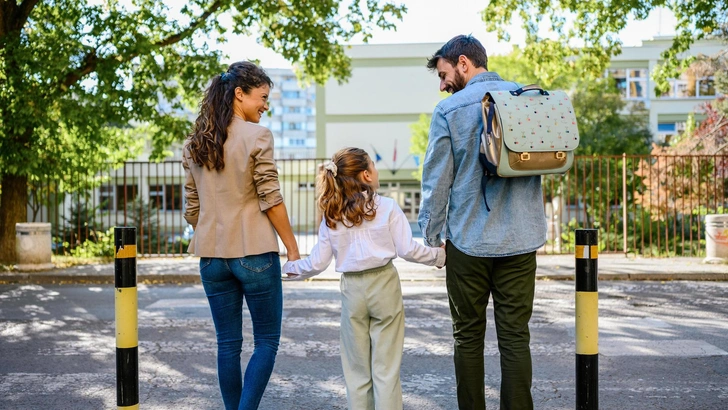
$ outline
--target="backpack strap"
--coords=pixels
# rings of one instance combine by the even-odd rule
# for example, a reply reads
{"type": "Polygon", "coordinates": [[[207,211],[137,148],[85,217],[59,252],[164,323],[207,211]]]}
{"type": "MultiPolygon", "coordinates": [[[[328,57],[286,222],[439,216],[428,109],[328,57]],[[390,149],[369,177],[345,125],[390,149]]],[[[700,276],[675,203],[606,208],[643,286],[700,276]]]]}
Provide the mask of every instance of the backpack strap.
{"type": "Polygon", "coordinates": [[[486,209],[489,213],[491,210],[488,205],[487,201],[486,192],[487,182],[489,177],[489,173],[488,172],[484,172],[481,181],[481,187],[486,208],[486,209]]]}

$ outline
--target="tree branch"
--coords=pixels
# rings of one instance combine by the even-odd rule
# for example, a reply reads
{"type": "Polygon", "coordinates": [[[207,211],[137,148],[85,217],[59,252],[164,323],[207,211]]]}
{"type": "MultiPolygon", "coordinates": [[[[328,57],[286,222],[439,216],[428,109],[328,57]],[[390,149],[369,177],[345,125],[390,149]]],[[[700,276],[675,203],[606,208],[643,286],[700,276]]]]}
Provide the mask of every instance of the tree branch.
{"type": "MultiPolygon", "coordinates": [[[[99,59],[95,48],[84,56],[81,66],[77,69],[67,74],[60,83],[60,88],[64,91],[76,83],[85,76],[95,71],[99,65],[109,62],[123,63],[131,60],[139,55],[138,51],[125,55],[113,55],[105,58],[99,59]]],[[[190,36],[213,14],[221,8],[223,4],[223,0],[215,0],[210,6],[185,29],[166,38],[160,41],[152,43],[153,48],[162,48],[176,43],[190,36]]],[[[32,0],[24,0],[29,3],[32,0]]]]}

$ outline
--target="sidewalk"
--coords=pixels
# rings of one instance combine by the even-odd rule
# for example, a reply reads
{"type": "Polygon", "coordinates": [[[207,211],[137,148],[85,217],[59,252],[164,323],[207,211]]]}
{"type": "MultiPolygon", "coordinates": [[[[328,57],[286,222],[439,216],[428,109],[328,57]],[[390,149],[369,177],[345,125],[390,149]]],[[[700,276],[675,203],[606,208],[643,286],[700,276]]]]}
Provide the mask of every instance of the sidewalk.
{"type": "MultiPolygon", "coordinates": [[[[703,264],[701,258],[628,258],[622,255],[605,254],[599,255],[598,264],[599,280],[640,280],[669,281],[673,280],[718,281],[728,280],[728,264],[703,264]]],[[[114,262],[106,264],[85,265],[68,268],[34,272],[23,272],[13,271],[0,273],[0,284],[114,284],[114,262]]],[[[178,257],[176,258],[137,258],[137,278],[139,283],[152,284],[189,284],[200,283],[198,269],[199,257],[178,257]]],[[[537,280],[574,280],[575,260],[573,255],[538,255],[537,280]]],[[[408,262],[399,258],[393,261],[399,272],[402,281],[441,281],[445,279],[446,270],[408,262]]],[[[333,262],[326,271],[310,280],[314,281],[337,281],[340,275],[335,271],[333,262]]]]}

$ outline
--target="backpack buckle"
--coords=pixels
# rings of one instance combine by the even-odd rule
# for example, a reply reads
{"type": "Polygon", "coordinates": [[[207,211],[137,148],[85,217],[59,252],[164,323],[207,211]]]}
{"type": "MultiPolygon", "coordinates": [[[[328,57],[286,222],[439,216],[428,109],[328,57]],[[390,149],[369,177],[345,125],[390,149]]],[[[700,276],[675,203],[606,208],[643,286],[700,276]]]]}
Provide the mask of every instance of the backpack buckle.
{"type": "Polygon", "coordinates": [[[529,161],[530,159],[530,153],[526,152],[522,152],[521,154],[520,152],[520,160],[523,161],[529,161]]]}
{"type": "Polygon", "coordinates": [[[562,151],[557,151],[555,154],[556,159],[560,160],[564,160],[566,157],[566,153],[562,151]]]}

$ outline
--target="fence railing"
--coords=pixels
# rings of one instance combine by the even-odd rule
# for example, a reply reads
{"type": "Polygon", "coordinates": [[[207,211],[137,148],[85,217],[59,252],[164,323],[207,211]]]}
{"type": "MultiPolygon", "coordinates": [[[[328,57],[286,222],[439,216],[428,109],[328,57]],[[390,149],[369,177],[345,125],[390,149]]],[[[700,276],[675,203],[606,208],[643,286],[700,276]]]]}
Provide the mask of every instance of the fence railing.
{"type": "Polygon", "coordinates": [[[631,254],[645,256],[703,256],[705,248],[705,214],[725,213],[728,170],[728,156],[623,156],[578,157],[572,169],[565,176],[544,176],[543,181],[545,206],[549,228],[549,240],[543,250],[547,253],[572,253],[574,249],[574,230],[581,228],[599,228],[600,252],[631,254]]]}
{"type": "MultiPolygon", "coordinates": [[[[548,227],[548,240],[541,253],[574,253],[574,230],[582,228],[599,229],[601,252],[633,254],[651,257],[668,256],[703,256],[705,247],[704,215],[725,212],[727,206],[728,156],[621,156],[577,157],[573,168],[565,175],[543,176],[544,204],[548,227]]],[[[64,180],[39,180],[31,182],[28,221],[52,222],[53,249],[56,254],[64,254],[116,226],[137,226],[139,257],[185,254],[192,231],[184,219],[183,171],[179,161],[159,162],[128,162],[119,168],[86,175],[70,175],[64,180]]],[[[317,241],[316,232],[320,219],[315,203],[315,181],[322,159],[277,160],[282,190],[293,228],[302,253],[308,252],[317,241]]],[[[411,202],[400,206],[413,211],[407,214],[413,223],[417,220],[412,191],[404,195],[391,188],[383,194],[411,202]]]]}

